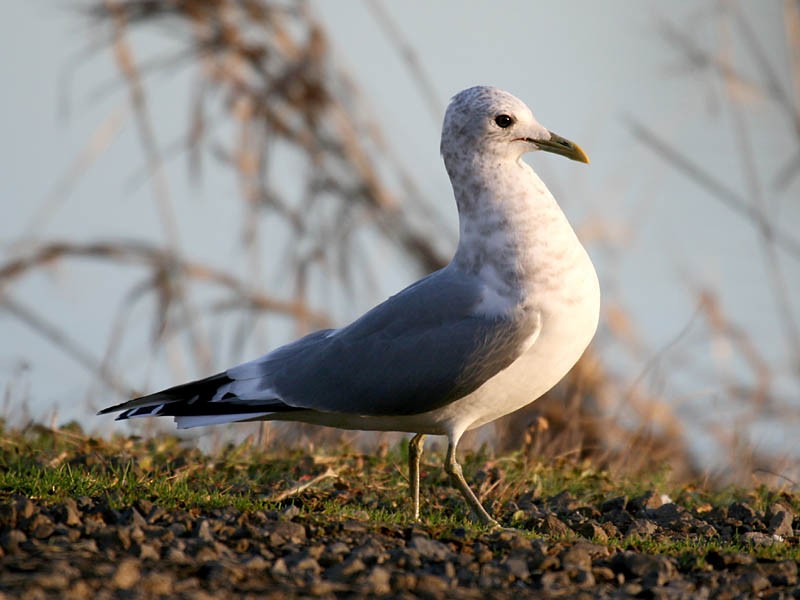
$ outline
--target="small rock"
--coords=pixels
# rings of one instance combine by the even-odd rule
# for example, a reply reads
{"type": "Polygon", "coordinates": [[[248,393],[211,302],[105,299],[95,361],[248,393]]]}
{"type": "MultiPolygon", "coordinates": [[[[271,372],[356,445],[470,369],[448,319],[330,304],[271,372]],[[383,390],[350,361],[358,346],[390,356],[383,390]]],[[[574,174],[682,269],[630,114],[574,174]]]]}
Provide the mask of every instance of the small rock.
{"type": "Polygon", "coordinates": [[[134,504],[134,508],[142,515],[150,515],[155,504],[151,501],[146,499],[139,499],[134,504]]]}
{"type": "Polygon", "coordinates": [[[510,547],[510,544],[513,539],[520,537],[519,533],[514,531],[506,530],[501,530],[492,535],[495,542],[499,542],[502,546],[506,547],[510,547]]]}
{"type": "Polygon", "coordinates": [[[86,581],[79,579],[64,593],[64,600],[87,600],[96,596],[94,592],[86,581]]]}
{"type": "Polygon", "coordinates": [[[289,575],[289,570],[284,559],[279,557],[274,563],[270,571],[273,576],[279,577],[283,577],[289,575]]]}
{"type": "Polygon", "coordinates": [[[728,518],[743,522],[744,523],[750,523],[756,519],[757,515],[755,510],[747,504],[742,502],[734,502],[728,506],[728,518]]]}
{"type": "Polygon", "coordinates": [[[366,566],[362,560],[356,557],[350,557],[342,563],[331,570],[331,575],[333,579],[349,578],[366,570],[366,566]]]}
{"type": "Polygon", "coordinates": [[[743,574],[736,580],[734,585],[739,588],[756,593],[758,593],[771,586],[769,579],[756,570],[752,570],[743,574]]]}
{"type": "Polygon", "coordinates": [[[432,574],[425,573],[418,577],[415,591],[418,595],[422,595],[431,598],[443,598],[449,587],[448,581],[432,574]]]}
{"type": "Polygon", "coordinates": [[[568,537],[571,532],[570,528],[554,514],[547,514],[544,518],[541,527],[542,532],[557,538],[568,537]]]}
{"type": "Polygon", "coordinates": [[[591,569],[571,568],[566,571],[567,572],[572,582],[579,587],[584,588],[592,588],[597,584],[591,569]]]}
{"type": "Polygon", "coordinates": [[[4,528],[9,528],[17,526],[17,514],[15,504],[7,502],[0,502],[0,523],[2,523],[4,528]]]}
{"type": "Polygon", "coordinates": [[[116,588],[126,590],[130,589],[139,582],[140,576],[140,571],[138,561],[131,559],[124,559],[117,568],[112,579],[112,585],[116,588]]]}
{"type": "Polygon", "coordinates": [[[175,522],[170,524],[167,528],[167,530],[172,536],[177,538],[186,535],[188,529],[183,523],[175,522]]]}
{"type": "Polygon", "coordinates": [[[243,562],[243,566],[247,569],[255,570],[259,571],[263,571],[268,570],[269,564],[261,555],[257,555],[248,559],[243,562]]]}
{"type": "Polygon", "coordinates": [[[563,491],[549,499],[548,503],[552,509],[561,514],[571,513],[580,506],[579,502],[573,497],[571,493],[567,491],[563,491]]]}
{"type": "Polygon", "coordinates": [[[350,547],[346,544],[342,542],[335,542],[328,545],[325,549],[321,557],[329,563],[332,564],[339,561],[342,557],[350,552],[350,547]]]}
{"type": "Polygon", "coordinates": [[[188,564],[192,562],[186,554],[180,549],[175,547],[171,547],[167,552],[166,558],[170,561],[177,564],[188,564]]]}
{"type": "Polygon", "coordinates": [[[613,570],[607,567],[603,566],[593,567],[592,572],[596,581],[604,582],[608,583],[612,582],[616,580],[616,576],[613,570]]]}
{"type": "Polygon", "coordinates": [[[635,519],[631,524],[626,532],[625,537],[635,537],[641,539],[648,539],[658,531],[658,525],[652,521],[647,519],[635,519]]]}
{"type": "Polygon", "coordinates": [[[143,561],[146,560],[151,560],[156,561],[160,560],[160,554],[158,550],[153,544],[147,543],[139,546],[139,559],[143,561]]]}
{"type": "Polygon", "coordinates": [[[791,509],[784,505],[779,503],[775,503],[770,506],[767,511],[768,529],[769,533],[775,535],[786,537],[794,536],[792,525],[794,519],[794,515],[791,509]]]}
{"type": "Polygon", "coordinates": [[[201,540],[208,542],[213,542],[214,539],[208,519],[201,519],[197,524],[193,532],[193,536],[201,540]]]}
{"type": "Polygon", "coordinates": [[[380,595],[391,593],[390,577],[391,578],[390,572],[386,568],[379,566],[375,566],[366,577],[364,581],[368,588],[369,594],[380,595]]]}
{"type": "Polygon", "coordinates": [[[604,529],[595,520],[589,520],[579,526],[577,530],[580,535],[587,539],[596,541],[600,543],[608,543],[608,535],[604,529]]]}
{"type": "Polygon", "coordinates": [[[613,509],[604,513],[603,516],[604,521],[601,525],[607,532],[610,537],[616,537],[620,531],[626,531],[634,519],[627,511],[620,509],[613,509]],[[613,535],[607,527],[607,525],[613,525],[617,531],[617,533],[613,535]]]}
{"type": "Polygon", "coordinates": [[[86,511],[94,509],[95,503],[93,499],[87,496],[80,496],[76,498],[76,503],[81,511],[86,512],[86,511]]]}
{"type": "Polygon", "coordinates": [[[403,591],[415,589],[417,582],[417,577],[413,573],[400,571],[394,571],[391,576],[391,589],[395,591],[403,591]]]}
{"type": "Polygon", "coordinates": [[[319,579],[315,579],[309,586],[308,591],[311,596],[322,597],[322,596],[331,597],[334,592],[341,589],[337,587],[337,584],[319,579]]]}
{"type": "Polygon", "coordinates": [[[157,522],[169,514],[166,510],[159,506],[155,505],[151,509],[147,514],[147,519],[146,519],[149,524],[153,524],[157,522]]]}
{"type": "Polygon", "coordinates": [[[276,521],[268,525],[267,529],[269,532],[269,541],[272,546],[280,546],[289,543],[293,543],[298,544],[303,542],[306,538],[306,532],[304,526],[298,523],[290,521],[276,521]]]}
{"type": "Polygon", "coordinates": [[[55,525],[52,519],[41,513],[40,513],[34,517],[29,530],[32,536],[37,539],[46,539],[53,535],[55,531],[55,525]]]}
{"type": "Polygon", "coordinates": [[[509,557],[503,564],[510,575],[519,580],[526,581],[530,578],[530,572],[527,563],[523,558],[515,557],[509,557]]]}
{"type": "Polygon", "coordinates": [[[290,520],[300,515],[300,508],[293,504],[292,504],[285,509],[281,512],[281,517],[287,520],[290,520]]]}
{"type": "Polygon", "coordinates": [[[362,522],[351,519],[349,519],[343,522],[342,522],[340,526],[342,531],[348,533],[365,533],[367,529],[366,525],[362,522]]]}
{"type": "Polygon", "coordinates": [[[144,517],[136,508],[132,508],[130,516],[130,525],[141,528],[147,525],[147,521],[144,517]]]}
{"type": "Polygon", "coordinates": [[[561,565],[558,556],[549,555],[545,555],[536,567],[536,569],[541,571],[554,570],[560,569],[561,565]]]}
{"type": "Polygon", "coordinates": [[[621,536],[620,532],[616,524],[610,521],[606,521],[599,524],[606,534],[608,538],[617,538],[621,536]]]}
{"type": "Polygon", "coordinates": [[[407,570],[414,570],[422,567],[422,559],[418,551],[412,548],[397,548],[390,553],[391,561],[399,568],[407,570]]]}
{"type": "Polygon", "coordinates": [[[452,581],[454,581],[456,577],[456,569],[453,562],[445,562],[444,565],[444,573],[445,577],[452,581]]]}
{"type": "Polygon", "coordinates": [[[533,550],[534,542],[520,532],[513,531],[511,538],[509,542],[509,546],[511,550],[517,550],[529,552],[529,551],[533,550]]]}
{"type": "Polygon", "coordinates": [[[605,501],[600,505],[600,509],[602,513],[607,513],[616,510],[624,510],[626,506],[628,500],[626,496],[618,496],[605,501]]]}
{"type": "MultiPolygon", "coordinates": [[[[131,547],[130,527],[119,527],[116,531],[116,536],[123,549],[127,550],[131,547]]],[[[111,541],[113,529],[109,527],[109,530],[104,532],[102,536],[97,539],[102,539],[105,546],[110,547],[114,545],[111,541]]]]}
{"type": "Polygon", "coordinates": [[[364,543],[352,550],[352,556],[360,559],[366,564],[371,565],[382,562],[388,557],[384,547],[375,538],[371,537],[364,543]]]}
{"type": "Polygon", "coordinates": [[[220,581],[226,572],[231,574],[234,579],[239,579],[242,577],[236,575],[236,571],[241,570],[233,565],[231,569],[226,569],[221,562],[214,560],[204,560],[199,566],[196,572],[197,576],[206,583],[204,587],[208,587],[208,583],[213,582],[220,581]]]}
{"type": "Polygon", "coordinates": [[[571,584],[568,573],[564,571],[547,571],[541,575],[540,584],[543,590],[548,593],[560,593],[559,595],[563,596],[563,591],[572,585],[571,584]]]}
{"type": "Polygon", "coordinates": [[[220,559],[220,554],[218,550],[209,546],[203,545],[197,549],[193,556],[195,561],[201,563],[206,563],[220,559]]]}
{"type": "Polygon", "coordinates": [[[674,503],[668,503],[662,505],[655,509],[648,511],[647,515],[660,524],[668,524],[680,518],[683,513],[683,509],[674,503]]]}
{"type": "Polygon", "coordinates": [[[562,569],[591,569],[592,559],[584,547],[578,545],[568,548],[559,555],[562,569]]]}
{"type": "Polygon", "coordinates": [[[620,591],[621,597],[626,597],[631,598],[640,597],[644,595],[644,586],[637,582],[628,582],[621,586],[620,591]]]}
{"type": "Polygon", "coordinates": [[[694,533],[707,538],[718,537],[719,534],[715,527],[712,525],[703,521],[696,521],[693,529],[694,533]]]}
{"type": "Polygon", "coordinates": [[[29,519],[33,516],[37,509],[34,503],[28,497],[18,497],[15,503],[15,508],[17,519],[29,519]]]}
{"type": "Polygon", "coordinates": [[[173,591],[173,577],[164,573],[151,573],[144,578],[141,584],[141,588],[145,597],[153,598],[163,596],[170,596],[173,591]]]}
{"type": "Polygon", "coordinates": [[[317,560],[310,556],[306,556],[293,565],[293,571],[303,571],[317,573],[317,574],[322,572],[322,569],[317,560]]]}
{"type": "Polygon", "coordinates": [[[642,585],[646,588],[664,585],[675,572],[675,568],[670,560],[662,556],[643,554],[632,552],[623,552],[616,555],[611,562],[613,568],[641,581],[642,585]]]}
{"type": "Polygon", "coordinates": [[[765,533],[754,531],[742,533],[742,540],[747,543],[758,546],[771,546],[771,545],[784,542],[783,537],[776,535],[765,534],[765,533]]]}
{"type": "Polygon", "coordinates": [[[740,553],[726,553],[722,554],[714,550],[708,552],[705,558],[706,562],[717,570],[740,566],[748,566],[756,563],[756,558],[750,554],[740,553]]]}
{"type": "Polygon", "coordinates": [[[638,497],[630,500],[626,509],[633,514],[637,514],[644,511],[651,511],[659,508],[665,504],[670,504],[673,502],[667,494],[660,494],[654,491],[648,491],[638,497]]]}
{"type": "Polygon", "coordinates": [[[76,501],[72,498],[68,498],[63,502],[64,518],[65,524],[69,526],[81,526],[82,524],[81,514],[78,508],[76,501]]]}
{"type": "Polygon", "coordinates": [[[37,585],[49,590],[65,590],[69,585],[69,577],[62,573],[58,572],[52,572],[50,573],[44,573],[34,576],[33,579],[37,585]]]}
{"type": "Polygon", "coordinates": [[[406,547],[417,551],[422,558],[438,562],[442,562],[452,557],[452,552],[448,546],[438,541],[419,536],[414,536],[406,547]]]}
{"type": "Polygon", "coordinates": [[[17,554],[20,550],[19,545],[26,541],[27,537],[23,531],[17,529],[13,529],[1,535],[0,536],[0,545],[6,554],[17,554]]]}
{"type": "Polygon", "coordinates": [[[485,544],[481,542],[476,542],[473,546],[473,554],[475,558],[479,564],[487,563],[493,559],[493,554],[490,548],[485,544]]]}
{"type": "Polygon", "coordinates": [[[313,544],[306,547],[305,551],[307,555],[315,559],[319,559],[325,551],[325,546],[318,544],[313,544]]]}

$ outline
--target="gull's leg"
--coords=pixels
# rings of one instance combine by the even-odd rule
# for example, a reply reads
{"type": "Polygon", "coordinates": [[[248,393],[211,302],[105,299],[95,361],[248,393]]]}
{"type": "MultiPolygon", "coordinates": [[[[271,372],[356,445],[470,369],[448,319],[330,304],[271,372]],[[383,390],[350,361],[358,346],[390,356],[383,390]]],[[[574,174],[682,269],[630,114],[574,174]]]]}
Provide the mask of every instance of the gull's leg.
{"type": "Polygon", "coordinates": [[[420,460],[422,453],[425,434],[417,434],[409,441],[409,477],[410,489],[413,505],[413,521],[419,521],[420,508],[419,507],[420,475],[420,460]]]}
{"type": "Polygon", "coordinates": [[[445,469],[449,475],[453,483],[459,490],[467,503],[482,524],[491,526],[493,528],[500,528],[499,523],[489,515],[469,486],[464,478],[460,464],[456,461],[456,450],[457,442],[449,441],[446,458],[445,469]]]}

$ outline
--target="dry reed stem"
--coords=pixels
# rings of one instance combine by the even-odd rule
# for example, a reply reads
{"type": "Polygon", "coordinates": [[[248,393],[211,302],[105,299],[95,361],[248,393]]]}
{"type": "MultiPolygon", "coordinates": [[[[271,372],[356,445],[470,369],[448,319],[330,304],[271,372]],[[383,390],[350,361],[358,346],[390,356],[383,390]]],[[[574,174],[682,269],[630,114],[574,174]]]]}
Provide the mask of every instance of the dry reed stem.
{"type": "MultiPolygon", "coordinates": [[[[144,294],[155,293],[161,300],[153,316],[156,350],[164,346],[166,328],[190,332],[196,362],[203,365],[208,342],[200,329],[189,284],[200,281],[226,294],[211,307],[215,312],[244,308],[237,339],[240,347],[252,332],[248,319],[252,310],[291,317],[298,333],[330,321],[324,311],[310,309],[310,287],[316,276],[353,291],[357,277],[370,282],[375,267],[362,248],[361,233],[368,231],[391,243],[423,273],[444,265],[445,257],[431,239],[454,238],[454,233],[430,216],[436,214],[384,137],[350,77],[334,60],[324,29],[305,4],[284,4],[262,0],[103,0],[90,3],[97,30],[104,31],[127,89],[145,159],[145,173],[153,185],[166,237],[163,247],[137,241],[60,242],[51,240],[18,247],[18,254],[0,266],[0,286],[7,291],[16,280],[55,261],[80,257],[141,267],[148,275],[128,291],[118,311],[102,362],[66,343],[64,349],[102,379],[108,377],[124,339],[126,313],[144,294]],[[248,266],[245,280],[182,256],[164,168],[165,158],[187,154],[189,171],[199,179],[209,153],[235,172],[245,208],[241,231],[248,266]],[[197,67],[187,109],[189,121],[185,137],[163,148],[155,136],[158,113],[147,102],[146,77],[162,70],[197,67]],[[264,280],[263,248],[269,246],[261,218],[278,218],[289,239],[280,256],[290,283],[278,293],[249,282],[264,280]],[[128,35],[134,28],[160,26],[182,47],[174,55],[138,62],[128,35]],[[276,154],[288,149],[301,155],[306,172],[297,191],[291,191],[271,169],[276,154]],[[213,139],[221,124],[236,124],[232,140],[213,139]]],[[[626,385],[606,371],[592,348],[564,382],[541,400],[495,425],[504,450],[522,448],[530,459],[569,456],[592,459],[610,468],[643,471],[662,459],[673,465],[676,479],[699,473],[673,405],[635,385],[626,385]]],[[[750,220],[762,233],[762,242],[800,259],[800,239],[774,225],[761,206],[755,206],[698,164],[686,159],[651,129],[631,119],[633,133],[670,164],[698,183],[710,196],[750,220]]],[[[755,387],[731,380],[728,390],[750,406],[770,406],[770,370],[743,328],[733,325],[711,292],[702,291],[699,306],[709,330],[708,337],[729,340],[756,376],[755,387]]],[[[714,69],[729,83],[755,89],[760,86],[733,63],[706,52],[679,28],[666,25],[665,33],[695,68],[714,69]]],[[[377,22],[403,57],[432,113],[439,114],[435,91],[416,54],[381,4],[367,5],[377,22]]],[[[329,430],[288,427],[259,434],[259,439],[279,443],[304,439],[310,446],[343,437],[329,430]]],[[[641,377],[653,377],[682,358],[689,337],[681,332],[675,343],[657,353],[641,377]]],[[[617,342],[639,356],[647,351],[620,309],[614,319],[617,342]]],[[[774,73],[766,71],[766,91],[796,128],[800,122],[774,73]]],[[[27,320],[54,340],[63,336],[55,324],[42,328],[36,318],[27,320]]],[[[749,453],[750,467],[768,469],[769,459],[749,453]]],[[[745,30],[745,44],[758,55],[758,40],[745,30]]],[[[727,438],[722,445],[745,452],[740,439],[727,438]]],[[[788,182],[798,171],[789,165],[783,178],[788,182]]],[[[27,308],[17,301],[18,317],[25,319],[27,308]]]]}

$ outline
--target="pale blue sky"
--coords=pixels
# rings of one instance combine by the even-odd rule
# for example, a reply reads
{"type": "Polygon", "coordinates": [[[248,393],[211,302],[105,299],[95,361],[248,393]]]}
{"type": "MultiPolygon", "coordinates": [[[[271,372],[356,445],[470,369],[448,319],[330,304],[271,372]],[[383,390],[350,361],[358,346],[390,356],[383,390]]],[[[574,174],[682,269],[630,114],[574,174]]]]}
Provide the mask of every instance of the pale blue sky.
{"type": "MultiPolygon", "coordinates": [[[[735,187],[743,182],[731,121],[718,80],[693,70],[660,33],[663,19],[683,29],[707,49],[717,51],[730,44],[737,57],[743,54],[735,36],[709,16],[722,5],[716,2],[406,2],[385,5],[432,80],[441,115],[449,96],[473,84],[502,86],[526,101],[545,126],[581,144],[593,160],[589,168],[554,157],[535,156],[530,161],[555,193],[579,231],[601,221],[624,233],[626,241],[612,254],[591,239],[587,240],[608,296],[627,309],[646,346],[643,355],[611,358],[633,378],[657,350],[670,342],[691,317],[696,302],[688,283],[703,283],[719,291],[729,316],[751,333],[777,373],[788,369],[788,356],[771,294],[763,289],[766,278],[754,228],[710,198],[639,143],[625,124],[628,116],[650,125],[661,137],[735,187]]],[[[120,118],[123,129],[108,150],[76,184],[40,232],[60,238],[86,241],[95,237],[162,237],[148,185],[131,188],[130,178],[144,162],[121,87],[97,97],[116,77],[108,54],[78,59],[91,34],[85,23],[59,3],[17,1],[0,23],[1,81],[6,83],[0,99],[0,198],[0,240],[3,258],[100,125],[120,118]]],[[[335,60],[341,61],[359,84],[384,132],[426,196],[441,199],[443,213],[455,224],[455,207],[438,151],[440,125],[423,101],[407,67],[362,2],[317,2],[312,4],[331,36],[335,60]]],[[[104,354],[118,296],[132,274],[76,262],[15,283],[9,291],[58,323],[96,356],[104,354]]],[[[0,381],[12,385],[11,401],[28,398],[33,415],[43,416],[55,407],[61,415],[87,415],[86,400],[98,401],[87,373],[9,315],[0,315],[0,381]]],[[[238,193],[232,175],[211,159],[200,187],[187,183],[185,163],[179,160],[168,169],[172,196],[181,215],[181,238],[186,253],[221,266],[237,257],[240,215],[218,199],[238,193]]],[[[748,128],[766,186],[798,142],[769,101],[755,93],[747,101],[748,128]]],[[[170,142],[185,131],[187,74],[152,79],[148,88],[161,142],[170,142]]],[[[781,1],[742,3],[747,20],[782,75],[788,71],[781,1]]],[[[416,274],[387,258],[388,275],[377,290],[335,310],[338,319],[347,321],[413,279],[416,274]]],[[[130,353],[132,386],[177,384],[175,371],[159,371],[147,363],[142,347],[130,353]]],[[[780,211],[785,231],[800,231],[797,180],[790,189],[767,197],[780,211]]],[[[721,390],[686,383],[667,387],[665,393],[714,400],[721,390]]],[[[141,36],[138,47],[143,55],[163,48],[164,38],[141,36]]],[[[795,291],[800,277],[798,260],[781,260],[795,291]]],[[[743,66],[756,78],[759,71],[746,59],[743,66]]]]}

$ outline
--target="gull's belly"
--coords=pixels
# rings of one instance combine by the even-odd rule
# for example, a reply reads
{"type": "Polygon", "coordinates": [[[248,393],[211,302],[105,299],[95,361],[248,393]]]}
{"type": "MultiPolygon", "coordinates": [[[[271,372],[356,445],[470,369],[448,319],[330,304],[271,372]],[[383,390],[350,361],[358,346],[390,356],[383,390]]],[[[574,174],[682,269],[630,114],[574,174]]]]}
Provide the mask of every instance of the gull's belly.
{"type": "Polygon", "coordinates": [[[532,402],[556,385],[578,361],[594,336],[598,324],[600,303],[599,283],[593,266],[581,247],[584,260],[567,274],[565,285],[551,292],[549,302],[545,302],[540,334],[526,352],[508,367],[496,375],[471,394],[447,406],[427,414],[450,432],[471,429],[492,421],[532,402]]]}

